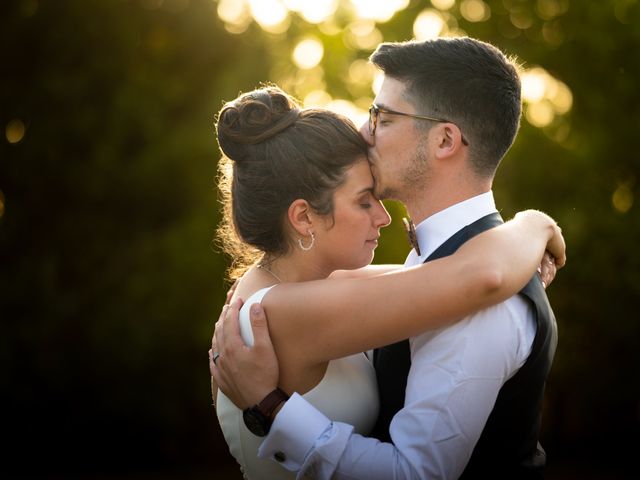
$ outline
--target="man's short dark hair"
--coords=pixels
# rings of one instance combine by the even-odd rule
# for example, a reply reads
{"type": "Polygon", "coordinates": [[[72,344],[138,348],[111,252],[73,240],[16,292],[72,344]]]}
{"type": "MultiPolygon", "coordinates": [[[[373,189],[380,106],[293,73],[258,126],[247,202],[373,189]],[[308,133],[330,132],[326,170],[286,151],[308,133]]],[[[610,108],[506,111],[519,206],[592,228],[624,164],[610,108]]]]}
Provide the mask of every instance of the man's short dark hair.
{"type": "Polygon", "coordinates": [[[371,62],[380,68],[386,75],[405,83],[407,100],[416,107],[416,113],[447,119],[456,124],[470,143],[470,160],[473,170],[481,177],[493,176],[499,163],[512,144],[518,129],[521,115],[521,91],[517,65],[494,46],[471,38],[459,37],[455,38],[439,38],[434,40],[381,44],[370,57],[371,62]]]}

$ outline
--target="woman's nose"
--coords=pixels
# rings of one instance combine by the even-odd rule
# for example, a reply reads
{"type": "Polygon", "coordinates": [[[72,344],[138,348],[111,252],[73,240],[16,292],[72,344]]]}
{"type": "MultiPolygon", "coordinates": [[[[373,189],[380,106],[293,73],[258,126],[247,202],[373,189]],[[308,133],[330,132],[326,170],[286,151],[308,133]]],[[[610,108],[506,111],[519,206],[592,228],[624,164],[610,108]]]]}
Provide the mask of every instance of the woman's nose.
{"type": "Polygon", "coordinates": [[[378,201],[377,203],[379,207],[377,214],[376,221],[376,226],[379,228],[387,226],[391,223],[391,218],[388,212],[382,203],[382,202],[378,201]]]}

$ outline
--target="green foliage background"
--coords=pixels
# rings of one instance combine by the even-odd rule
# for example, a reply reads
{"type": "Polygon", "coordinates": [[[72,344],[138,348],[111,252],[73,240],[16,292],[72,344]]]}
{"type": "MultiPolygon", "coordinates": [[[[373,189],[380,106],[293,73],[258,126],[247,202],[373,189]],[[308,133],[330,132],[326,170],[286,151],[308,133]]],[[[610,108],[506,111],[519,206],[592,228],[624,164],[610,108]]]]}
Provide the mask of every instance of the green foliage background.
{"type": "MultiPolygon", "coordinates": [[[[0,138],[0,375],[3,434],[9,445],[0,468],[13,476],[129,478],[239,478],[219,432],[210,404],[207,352],[214,321],[224,298],[227,260],[211,243],[220,214],[215,185],[218,152],[213,132],[214,115],[224,101],[273,78],[273,65],[286,65],[296,36],[309,30],[324,39],[327,90],[336,96],[352,97],[344,72],[352,60],[371,53],[351,50],[338,37],[325,37],[295,15],[288,34],[266,34],[254,23],[240,36],[225,31],[211,0],[13,0],[0,3],[0,126],[19,118],[27,128],[18,144],[0,138]]],[[[542,40],[543,21],[536,14],[540,1],[490,0],[492,19],[474,24],[463,19],[455,6],[450,12],[469,35],[495,44],[530,65],[540,65],[567,84],[573,93],[573,110],[559,121],[569,134],[560,142],[552,139],[557,124],[542,130],[523,122],[516,144],[506,158],[496,180],[495,192],[504,217],[533,206],[556,217],[567,236],[569,263],[548,291],[559,320],[560,343],[547,392],[543,440],[549,454],[549,478],[630,478],[632,460],[640,446],[640,364],[636,346],[640,331],[637,309],[640,296],[639,209],[635,200],[640,164],[638,153],[640,61],[640,8],[636,0],[560,1],[570,8],[557,19],[564,36],[554,46],[542,40]],[[529,13],[533,25],[520,33],[508,25],[508,9],[529,13]],[[631,206],[622,213],[611,201],[616,190],[631,206]]],[[[386,42],[411,38],[414,18],[429,2],[413,1],[389,22],[378,25],[386,42]]],[[[389,204],[396,218],[385,234],[376,261],[402,261],[407,249],[398,220],[400,206],[389,204]]]]}

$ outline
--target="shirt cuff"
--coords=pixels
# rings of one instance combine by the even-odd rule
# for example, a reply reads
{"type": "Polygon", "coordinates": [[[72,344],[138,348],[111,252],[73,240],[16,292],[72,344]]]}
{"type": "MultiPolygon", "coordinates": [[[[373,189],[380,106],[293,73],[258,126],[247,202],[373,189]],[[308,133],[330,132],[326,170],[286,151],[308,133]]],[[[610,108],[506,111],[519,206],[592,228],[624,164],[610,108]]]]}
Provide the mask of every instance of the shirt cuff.
{"type": "Polygon", "coordinates": [[[298,394],[294,393],[277,414],[269,433],[265,438],[258,450],[258,457],[263,458],[271,458],[290,471],[298,471],[301,467],[307,454],[312,448],[317,440],[332,423],[329,419],[298,394]]]}

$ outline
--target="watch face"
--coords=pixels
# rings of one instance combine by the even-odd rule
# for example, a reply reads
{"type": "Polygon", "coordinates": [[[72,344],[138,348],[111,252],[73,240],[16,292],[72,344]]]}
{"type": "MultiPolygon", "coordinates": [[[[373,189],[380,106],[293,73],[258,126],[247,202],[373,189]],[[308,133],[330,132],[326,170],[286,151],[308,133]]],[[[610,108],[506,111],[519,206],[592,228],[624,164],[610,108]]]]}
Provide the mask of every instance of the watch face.
{"type": "Polygon", "coordinates": [[[246,426],[252,433],[258,436],[266,436],[269,431],[270,427],[270,423],[268,418],[263,415],[253,407],[247,409],[243,411],[243,419],[246,426]]]}

